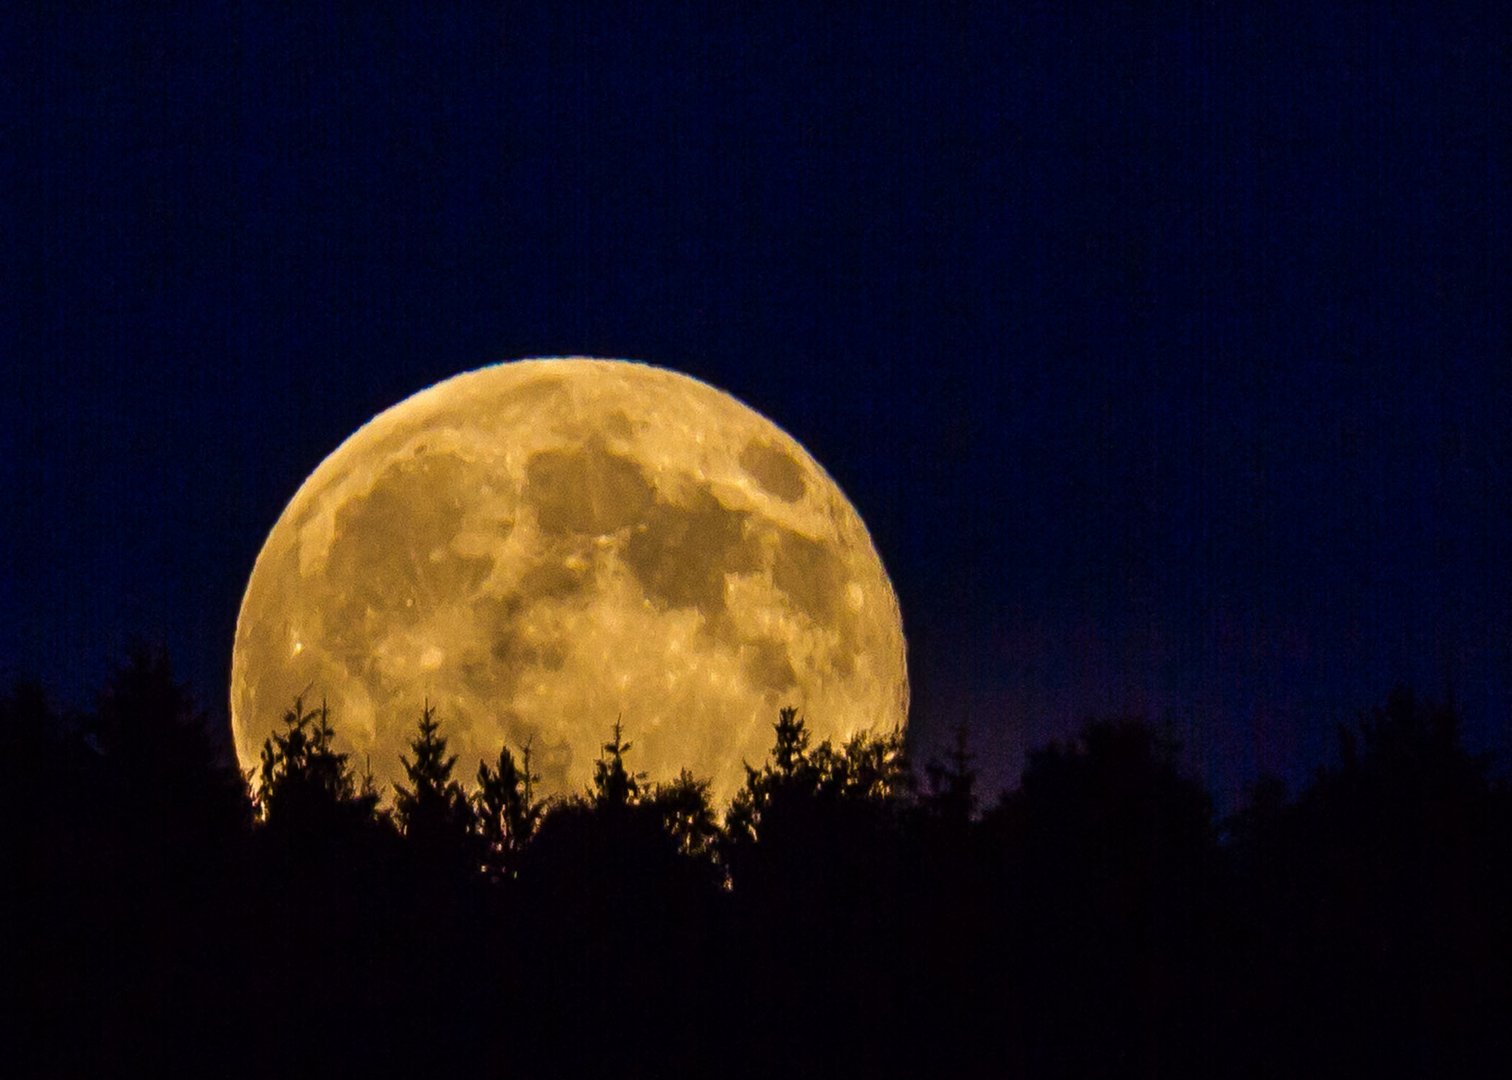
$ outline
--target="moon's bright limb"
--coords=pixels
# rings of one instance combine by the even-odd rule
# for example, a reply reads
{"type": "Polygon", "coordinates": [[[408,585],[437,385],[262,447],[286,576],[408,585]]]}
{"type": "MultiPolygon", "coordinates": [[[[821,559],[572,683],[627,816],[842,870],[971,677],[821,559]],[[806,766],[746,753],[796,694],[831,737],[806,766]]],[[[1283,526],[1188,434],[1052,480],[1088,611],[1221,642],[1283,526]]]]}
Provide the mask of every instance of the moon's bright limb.
{"type": "Polygon", "coordinates": [[[320,464],[281,514],[258,557],[239,614],[232,664],[231,710],[238,756],[249,768],[297,693],[330,700],[339,741],[384,784],[404,778],[399,760],[426,697],[436,706],[465,780],[506,741],[516,750],[529,739],[545,793],[581,790],[617,716],[634,748],[629,764],[659,780],[685,766],[710,779],[717,804],[725,804],[744,781],[743,761],[764,761],[780,705],[799,705],[817,739],[902,728],[908,700],[904,642],[895,595],[862,522],[836,484],[794,439],[734,398],[685,375],[619,360],[551,359],[498,364],[446,380],[377,415],[320,464]]]}

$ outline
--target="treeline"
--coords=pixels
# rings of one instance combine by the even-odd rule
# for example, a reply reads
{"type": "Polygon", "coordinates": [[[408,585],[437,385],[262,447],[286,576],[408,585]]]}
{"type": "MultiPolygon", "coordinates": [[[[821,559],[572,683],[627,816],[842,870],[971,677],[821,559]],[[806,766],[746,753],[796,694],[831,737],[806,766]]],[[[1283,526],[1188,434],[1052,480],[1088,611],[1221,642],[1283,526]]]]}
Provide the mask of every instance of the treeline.
{"type": "Polygon", "coordinates": [[[1240,812],[1222,821],[1167,739],[1139,721],[1099,722],[1031,754],[1018,788],[983,804],[963,725],[952,754],[914,770],[897,737],[814,744],[796,711],[774,716],[774,747],[728,807],[715,807],[697,776],[652,782],[635,770],[633,739],[616,726],[607,735],[590,788],[570,798],[538,799],[528,748],[508,748],[473,771],[449,753],[443,724],[427,705],[417,717],[402,783],[387,799],[333,743],[338,716],[296,701],[250,777],[218,757],[200,713],[161,655],[142,653],[114,675],[88,715],[59,716],[38,688],[20,685],[0,701],[0,823],[4,844],[5,969],[19,1038],[7,1056],[12,1076],[127,1073],[574,1076],[1503,1076],[1512,1039],[1512,791],[1460,743],[1456,713],[1399,691],[1340,735],[1340,755],[1297,794],[1262,782],[1240,812]]]}

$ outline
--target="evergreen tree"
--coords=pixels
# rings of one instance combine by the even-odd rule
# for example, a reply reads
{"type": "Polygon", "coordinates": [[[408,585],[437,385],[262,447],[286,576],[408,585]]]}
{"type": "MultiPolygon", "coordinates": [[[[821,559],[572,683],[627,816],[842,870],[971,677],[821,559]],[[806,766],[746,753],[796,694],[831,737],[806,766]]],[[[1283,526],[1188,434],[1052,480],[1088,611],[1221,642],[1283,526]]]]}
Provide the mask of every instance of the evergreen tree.
{"type": "Polygon", "coordinates": [[[655,785],[647,800],[660,816],[663,827],[675,842],[679,851],[685,855],[700,857],[712,856],[719,833],[719,826],[710,800],[709,781],[697,778],[685,767],[674,781],[655,785]]]}
{"type": "Polygon", "coordinates": [[[1236,821],[1233,857],[1253,905],[1250,970],[1271,1027],[1287,1036],[1268,1047],[1271,1075],[1298,1071],[1304,1062],[1324,1061],[1335,1071],[1359,1066],[1373,1075],[1386,1075],[1404,1059],[1425,1076],[1464,1073],[1463,1048],[1506,1031],[1506,1001],[1512,998],[1512,937],[1505,915],[1512,889],[1506,832],[1496,826],[1496,796],[1484,758],[1462,746],[1455,704],[1424,701],[1400,686],[1384,702],[1339,731],[1338,763],[1320,769],[1291,804],[1279,792],[1255,798],[1236,821]]]}
{"type": "Polygon", "coordinates": [[[0,906],[11,913],[33,906],[44,915],[57,907],[44,898],[53,894],[81,894],[81,879],[93,886],[100,868],[93,849],[106,843],[94,837],[94,829],[113,818],[117,808],[114,793],[103,782],[100,755],[88,743],[64,731],[64,722],[39,684],[21,681],[0,698],[0,867],[0,906]],[[89,852],[87,859],[63,855],[69,849],[89,852]]]}
{"type": "Polygon", "coordinates": [[[496,765],[492,768],[485,762],[480,762],[477,778],[478,788],[473,798],[475,827],[484,847],[484,868],[492,880],[515,875],[521,854],[535,832],[543,806],[534,800],[534,782],[540,778],[531,772],[531,747],[528,741],[522,751],[522,761],[518,766],[508,746],[502,746],[496,765]]]}
{"type": "Polygon", "coordinates": [[[795,707],[783,707],[774,728],[775,741],[767,763],[759,770],[746,764],[747,782],[733,799],[725,819],[728,840],[736,845],[756,840],[764,822],[770,825],[773,817],[807,813],[802,807],[819,802],[883,805],[910,786],[909,773],[901,735],[895,731],[881,736],[861,731],[838,749],[827,740],[810,750],[810,733],[795,707]]]}
{"type": "Polygon", "coordinates": [[[982,822],[983,839],[1001,874],[997,905],[1017,907],[1017,921],[990,930],[1036,988],[1024,1018],[1025,1050],[1037,1071],[1069,1063],[1075,1075],[1106,1075],[1124,1063],[1150,1075],[1183,1074],[1210,1049],[1203,1041],[1215,1028],[1211,999],[1200,990],[1212,978],[1220,929],[1214,910],[1219,855],[1210,799],[1201,784],[1184,773],[1175,742],[1139,719],[1089,722],[1071,742],[1054,742],[1031,753],[1018,790],[1004,797],[982,822]],[[1084,1039],[1089,1025],[1101,1033],[1098,1041],[1084,1039]]]}
{"type": "Polygon", "coordinates": [[[712,841],[717,833],[705,783],[684,772],[672,784],[648,785],[643,774],[629,770],[625,760],[631,748],[618,721],[595,766],[592,786],[584,795],[555,801],[544,814],[525,853],[519,877],[528,891],[540,890],[553,896],[552,904],[575,906],[586,921],[603,919],[618,925],[628,913],[648,904],[665,912],[713,888],[712,841]]]}
{"type": "Polygon", "coordinates": [[[811,788],[818,777],[818,772],[809,756],[808,747],[810,737],[805,724],[795,707],[782,707],[774,729],[774,744],[766,763],[759,770],[746,763],[746,783],[734,796],[726,816],[727,839],[733,844],[755,841],[762,816],[780,788],[811,788]]]}
{"type": "Polygon", "coordinates": [[[622,723],[616,719],[612,740],[602,745],[602,752],[595,764],[591,801],[596,810],[612,810],[636,805],[641,799],[641,783],[646,776],[642,773],[631,773],[625,768],[624,757],[633,745],[623,741],[622,723]]]}
{"type": "Polygon", "coordinates": [[[882,803],[911,789],[912,784],[901,736],[897,731],[882,735],[862,731],[853,736],[836,750],[826,739],[812,755],[818,775],[817,790],[828,797],[882,803]]]}
{"type": "Polygon", "coordinates": [[[810,736],[805,724],[795,707],[785,707],[779,710],[779,719],[774,726],[775,738],[771,756],[772,765],[771,772],[780,780],[801,782],[813,774],[808,751],[810,736]]]}
{"type": "Polygon", "coordinates": [[[294,823],[317,824],[338,818],[353,822],[374,817],[379,797],[370,774],[359,776],[350,764],[348,754],[336,750],[328,706],[323,699],[319,708],[306,711],[301,697],[296,697],[292,707],[283,717],[284,731],[271,734],[262,745],[256,808],[259,819],[268,824],[294,823]]]}
{"type": "Polygon", "coordinates": [[[409,783],[396,785],[394,810],[396,822],[405,836],[422,845],[459,847],[467,834],[472,820],[469,802],[459,783],[451,777],[458,756],[447,754],[448,740],[440,734],[440,723],[435,717],[435,709],[425,702],[417,727],[417,735],[408,743],[413,757],[400,756],[409,783]]]}
{"type": "Polygon", "coordinates": [[[974,757],[969,748],[968,725],[963,721],[956,726],[952,748],[944,762],[933,761],[926,768],[926,792],[924,802],[925,808],[940,819],[956,823],[964,823],[971,820],[976,810],[975,786],[977,774],[972,764],[974,757]]]}
{"type": "Polygon", "coordinates": [[[100,753],[112,800],[121,817],[135,821],[142,831],[175,836],[181,845],[194,830],[205,840],[218,831],[221,836],[246,826],[247,798],[243,777],[212,746],[207,718],[185,686],[177,681],[165,650],[135,645],[126,663],[113,672],[99,697],[95,713],[87,723],[87,738],[100,753]]]}
{"type": "MultiPolygon", "coordinates": [[[[787,1013],[776,1003],[798,986],[812,999],[838,1002],[836,1026],[853,1031],[896,1008],[894,957],[878,943],[896,940],[903,925],[896,899],[903,893],[898,825],[893,795],[905,785],[904,763],[900,736],[860,734],[838,747],[826,740],[813,747],[806,724],[794,708],[783,708],[775,725],[773,751],[760,770],[747,765],[747,781],[730,806],[720,856],[727,872],[735,923],[743,930],[735,946],[737,966],[765,990],[750,1006],[751,1032],[786,1029],[787,1013]]],[[[841,1074],[876,1071],[871,1062],[861,1065],[851,1056],[843,1066],[837,1059],[824,1060],[819,1071],[841,1074]]],[[[800,1064],[775,1047],[775,1055],[763,1061],[756,1073],[776,1075],[800,1064]]],[[[809,1067],[816,1058],[805,1052],[809,1067]]]]}

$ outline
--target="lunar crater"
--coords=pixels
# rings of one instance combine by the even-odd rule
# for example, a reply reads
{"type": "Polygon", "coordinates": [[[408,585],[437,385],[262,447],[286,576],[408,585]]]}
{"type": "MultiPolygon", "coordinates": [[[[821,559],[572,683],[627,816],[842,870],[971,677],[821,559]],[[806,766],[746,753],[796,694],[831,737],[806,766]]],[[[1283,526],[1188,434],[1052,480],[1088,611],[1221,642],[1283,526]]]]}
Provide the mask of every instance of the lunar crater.
{"type": "Polygon", "coordinates": [[[766,492],[792,504],[802,499],[807,490],[801,466],[782,450],[762,440],[753,440],[741,452],[738,463],[766,492]]]}

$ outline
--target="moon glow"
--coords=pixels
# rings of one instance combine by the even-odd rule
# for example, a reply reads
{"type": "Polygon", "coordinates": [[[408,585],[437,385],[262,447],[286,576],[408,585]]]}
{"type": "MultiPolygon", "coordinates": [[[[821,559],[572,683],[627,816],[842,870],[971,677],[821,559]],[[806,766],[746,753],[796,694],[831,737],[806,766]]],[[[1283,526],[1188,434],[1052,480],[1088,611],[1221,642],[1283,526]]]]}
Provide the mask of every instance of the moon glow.
{"type": "Polygon", "coordinates": [[[685,766],[712,781],[712,795],[722,807],[745,780],[742,763],[765,760],[779,706],[799,705],[816,740],[903,727],[908,699],[904,641],[896,597],[862,521],[836,484],[793,438],[736,399],[690,377],[635,363],[574,358],[508,362],[461,374],[418,393],[367,422],[315,469],[279,517],[257,559],[237,618],[230,713],[242,767],[251,767],[297,693],[330,702],[339,743],[383,785],[404,779],[400,762],[425,697],[436,707],[462,780],[506,743],[516,751],[529,740],[544,794],[582,790],[616,717],[634,746],[629,765],[664,780],[685,766]]]}

